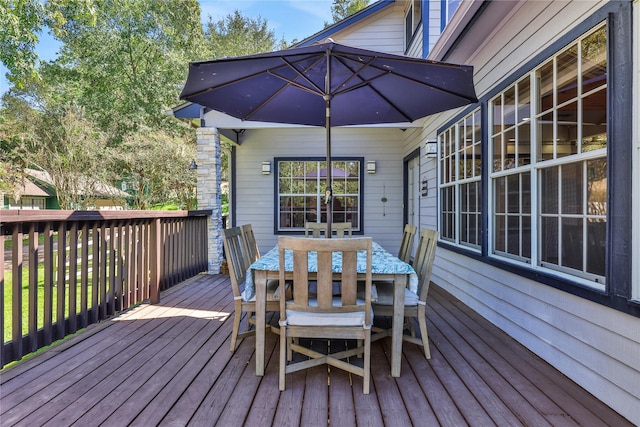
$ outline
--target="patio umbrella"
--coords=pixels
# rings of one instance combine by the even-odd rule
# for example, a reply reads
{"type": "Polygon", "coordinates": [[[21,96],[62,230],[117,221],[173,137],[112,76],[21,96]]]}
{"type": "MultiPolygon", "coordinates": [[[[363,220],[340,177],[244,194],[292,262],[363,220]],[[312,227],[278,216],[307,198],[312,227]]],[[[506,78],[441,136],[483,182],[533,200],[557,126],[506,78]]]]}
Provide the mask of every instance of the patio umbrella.
{"type": "Polygon", "coordinates": [[[466,65],[458,65],[372,51],[338,44],[331,41],[325,43],[260,54],[190,63],[188,76],[180,98],[244,120],[322,126],[326,128],[327,187],[326,191],[327,219],[329,230],[332,218],[331,199],[331,126],[391,123],[407,123],[431,114],[477,102],[473,81],[473,67],[466,65]]]}

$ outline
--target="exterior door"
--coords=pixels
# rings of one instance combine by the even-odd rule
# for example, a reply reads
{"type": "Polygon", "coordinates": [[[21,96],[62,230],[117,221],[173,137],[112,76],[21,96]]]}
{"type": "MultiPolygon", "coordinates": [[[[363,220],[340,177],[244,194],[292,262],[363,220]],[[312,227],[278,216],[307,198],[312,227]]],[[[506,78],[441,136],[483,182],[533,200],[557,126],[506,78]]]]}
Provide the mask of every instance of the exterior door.
{"type": "MultiPolygon", "coordinates": [[[[405,184],[404,189],[405,193],[403,198],[404,200],[404,213],[405,223],[412,225],[420,229],[420,150],[418,149],[405,158],[404,165],[405,176],[404,177],[405,184]]],[[[414,250],[417,243],[417,237],[414,241],[414,250]]]]}

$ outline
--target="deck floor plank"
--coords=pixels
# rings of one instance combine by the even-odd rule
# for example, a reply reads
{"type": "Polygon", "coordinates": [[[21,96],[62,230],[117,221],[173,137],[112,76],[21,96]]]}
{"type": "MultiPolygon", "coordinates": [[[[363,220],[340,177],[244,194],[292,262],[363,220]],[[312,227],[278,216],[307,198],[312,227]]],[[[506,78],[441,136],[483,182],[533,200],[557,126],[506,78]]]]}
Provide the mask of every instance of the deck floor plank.
{"type": "Polygon", "coordinates": [[[510,366],[518,371],[534,384],[537,388],[561,409],[557,412],[550,412],[548,417],[554,425],[570,425],[574,422],[580,425],[598,426],[629,425],[625,419],[574,382],[493,325],[477,313],[465,306],[458,300],[438,287],[434,287],[433,298],[428,298],[441,302],[441,312],[447,311],[460,322],[464,323],[468,329],[477,333],[490,348],[499,349],[502,356],[509,361],[510,366]]]}
{"type": "MultiPolygon", "coordinates": [[[[282,426],[398,426],[411,425],[474,426],[478,425],[631,426],[628,421],[442,289],[432,285],[427,312],[432,358],[426,361],[421,347],[404,342],[401,378],[390,377],[390,337],[372,343],[371,394],[362,395],[362,378],[325,365],[287,375],[286,391],[278,392],[279,338],[274,334],[267,334],[265,376],[255,376],[255,337],[240,340],[236,352],[229,351],[233,305],[228,275],[199,275],[163,293],[160,305],[141,304],[112,319],[96,324],[31,358],[0,372],[0,425],[5,426],[67,425],[142,426],[164,425],[229,426],[277,425],[282,426]]],[[[325,352],[327,343],[316,339],[315,347],[325,352]]],[[[277,315],[270,314],[268,323],[277,324],[277,315]]],[[[349,342],[332,342],[333,350],[349,342]]],[[[376,319],[376,323],[388,323],[388,318],[376,319]]]]}
{"type": "MultiPolygon", "coordinates": [[[[527,411],[521,418],[526,419],[538,419],[538,425],[550,424],[556,426],[562,426],[567,419],[557,417],[562,411],[557,404],[541,391],[530,378],[539,372],[531,370],[522,372],[517,369],[517,365],[521,365],[520,360],[511,358],[507,346],[493,347],[482,339],[489,332],[473,321],[474,330],[470,328],[441,304],[438,297],[434,296],[429,303],[438,309],[433,311],[440,320],[447,323],[452,331],[450,336],[455,334],[455,342],[457,347],[472,346],[483,358],[482,365],[478,365],[477,370],[482,375],[484,370],[491,366],[499,366],[502,380],[508,383],[508,386],[503,384],[493,384],[494,388],[513,388],[517,393],[508,393],[506,399],[511,400],[517,397],[521,400],[511,402],[509,407],[513,407],[519,412],[527,411]],[[539,418],[544,416],[545,420],[539,418]]],[[[429,314],[433,320],[434,315],[429,314]]]]}

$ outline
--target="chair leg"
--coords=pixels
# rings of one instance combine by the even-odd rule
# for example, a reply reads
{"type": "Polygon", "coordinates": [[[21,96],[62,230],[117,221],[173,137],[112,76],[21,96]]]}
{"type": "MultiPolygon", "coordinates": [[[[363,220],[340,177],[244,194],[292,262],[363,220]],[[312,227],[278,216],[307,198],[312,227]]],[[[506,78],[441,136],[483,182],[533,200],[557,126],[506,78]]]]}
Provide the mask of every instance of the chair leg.
{"type": "Polygon", "coordinates": [[[239,331],[242,314],[241,308],[236,307],[234,312],[233,325],[231,340],[230,351],[235,353],[236,347],[237,339],[239,331]]]}
{"type": "Polygon", "coordinates": [[[287,334],[286,326],[280,326],[280,344],[279,367],[279,390],[284,392],[285,388],[285,381],[287,358],[287,354],[289,350],[288,342],[290,339],[287,334]]]}
{"type": "Polygon", "coordinates": [[[371,336],[370,331],[365,335],[364,346],[364,364],[363,387],[363,394],[369,394],[370,390],[370,367],[371,345],[371,336]]]}
{"type": "Polygon", "coordinates": [[[426,359],[430,359],[431,357],[430,353],[428,337],[426,321],[426,311],[423,305],[418,310],[418,321],[421,335],[426,359]]]}
{"type": "Polygon", "coordinates": [[[405,317],[405,324],[408,324],[408,329],[411,337],[415,337],[415,328],[414,319],[411,317],[405,317]]]}

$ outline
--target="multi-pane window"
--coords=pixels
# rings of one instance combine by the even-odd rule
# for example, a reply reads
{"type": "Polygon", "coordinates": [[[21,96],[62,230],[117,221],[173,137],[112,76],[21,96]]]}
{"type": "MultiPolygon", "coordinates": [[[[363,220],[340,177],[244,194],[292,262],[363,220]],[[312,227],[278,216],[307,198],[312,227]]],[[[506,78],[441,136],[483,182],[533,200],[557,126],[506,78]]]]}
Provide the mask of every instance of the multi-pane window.
{"type": "Polygon", "coordinates": [[[604,24],[583,36],[490,100],[489,111],[492,167],[490,172],[492,195],[492,253],[563,272],[586,279],[599,288],[603,287],[605,273],[607,174],[607,33],[604,24]]]}
{"type": "Polygon", "coordinates": [[[408,6],[405,12],[405,48],[409,46],[414,33],[418,26],[421,20],[422,7],[421,0],[411,0],[408,2],[408,6]]]}
{"type": "Polygon", "coordinates": [[[481,217],[481,174],[482,170],[481,147],[481,127],[480,110],[478,109],[459,121],[439,135],[440,153],[439,161],[440,167],[440,230],[442,239],[454,243],[479,248],[481,243],[480,237],[481,217]]]}
{"type": "Polygon", "coordinates": [[[460,4],[461,0],[441,0],[442,30],[450,20],[460,4]]]}
{"type": "MultiPolygon", "coordinates": [[[[327,206],[325,202],[325,194],[327,173],[326,162],[317,160],[304,160],[276,159],[278,186],[277,190],[278,198],[278,231],[299,231],[304,230],[305,222],[327,222],[327,206]]],[[[360,230],[362,176],[360,159],[332,161],[332,187],[333,198],[332,207],[333,213],[332,222],[350,222],[354,230],[360,230]]]]}

